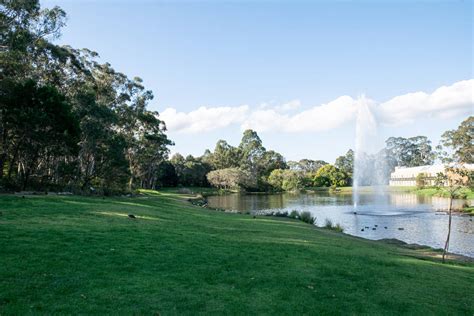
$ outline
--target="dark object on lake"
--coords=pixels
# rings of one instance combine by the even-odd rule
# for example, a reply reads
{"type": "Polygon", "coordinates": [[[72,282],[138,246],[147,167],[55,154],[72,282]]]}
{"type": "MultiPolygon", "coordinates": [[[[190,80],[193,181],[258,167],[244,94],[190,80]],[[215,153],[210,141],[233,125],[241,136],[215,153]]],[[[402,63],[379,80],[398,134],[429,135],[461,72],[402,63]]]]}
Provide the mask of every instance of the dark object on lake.
{"type": "Polygon", "coordinates": [[[128,217],[132,219],[136,219],[135,215],[131,214],[128,214],[128,217]]]}
{"type": "Polygon", "coordinates": [[[378,227],[378,225],[373,225],[376,227],[378,227]]]}
{"type": "Polygon", "coordinates": [[[376,230],[375,226],[373,229],[372,227],[372,230],[376,230]]]}
{"type": "Polygon", "coordinates": [[[399,227],[398,230],[404,230],[404,228],[399,227]]]}
{"type": "Polygon", "coordinates": [[[363,227],[361,230],[361,231],[365,231],[363,227]]]}
{"type": "Polygon", "coordinates": [[[383,227],[386,229],[387,229],[387,226],[383,227]]]}
{"type": "Polygon", "coordinates": [[[352,213],[355,215],[357,215],[357,212],[355,211],[352,213]]]}

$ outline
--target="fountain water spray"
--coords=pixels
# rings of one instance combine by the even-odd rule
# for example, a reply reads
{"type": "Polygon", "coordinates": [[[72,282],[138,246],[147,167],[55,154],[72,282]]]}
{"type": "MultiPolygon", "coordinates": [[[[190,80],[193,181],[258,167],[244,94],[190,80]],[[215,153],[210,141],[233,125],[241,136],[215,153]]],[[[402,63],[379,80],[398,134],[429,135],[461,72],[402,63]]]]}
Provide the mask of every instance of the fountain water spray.
{"type": "Polygon", "coordinates": [[[357,209],[360,201],[360,186],[365,185],[369,185],[374,184],[375,167],[374,159],[371,155],[377,151],[377,122],[373,112],[374,102],[363,95],[358,98],[356,105],[357,105],[356,132],[353,171],[353,197],[354,209],[357,209]]]}

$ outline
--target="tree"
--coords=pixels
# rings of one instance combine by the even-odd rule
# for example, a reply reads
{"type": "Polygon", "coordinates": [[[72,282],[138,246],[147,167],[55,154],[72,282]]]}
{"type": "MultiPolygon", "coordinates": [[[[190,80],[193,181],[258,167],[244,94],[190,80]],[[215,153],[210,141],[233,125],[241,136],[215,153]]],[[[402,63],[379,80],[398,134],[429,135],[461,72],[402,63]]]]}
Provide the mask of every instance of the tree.
{"type": "Polygon", "coordinates": [[[297,171],[285,169],[276,169],[271,172],[268,178],[268,182],[275,190],[279,191],[283,190],[284,191],[297,191],[303,189],[303,177],[302,173],[297,171]]]}
{"type": "Polygon", "coordinates": [[[207,173],[212,170],[212,167],[201,158],[203,157],[198,157],[196,158],[189,154],[185,159],[181,154],[177,153],[171,158],[170,163],[174,166],[178,180],[178,185],[189,186],[208,186],[209,184],[206,177],[207,173]]]}
{"type": "Polygon", "coordinates": [[[281,154],[276,152],[272,150],[269,150],[264,153],[260,163],[261,174],[264,176],[268,176],[273,170],[278,169],[286,169],[287,165],[285,159],[281,154]]]}
{"type": "Polygon", "coordinates": [[[332,165],[328,164],[320,168],[316,173],[314,179],[315,186],[334,186],[334,187],[347,185],[349,178],[347,174],[343,171],[339,169],[332,165]]]}
{"type": "Polygon", "coordinates": [[[438,155],[444,162],[451,162],[466,163],[470,164],[474,163],[474,148],[473,144],[474,140],[474,116],[470,116],[460,124],[458,128],[454,130],[449,130],[442,134],[441,139],[441,145],[436,148],[440,151],[438,155]],[[443,151],[443,147],[453,152],[453,155],[447,156],[447,152],[443,151]]]}
{"type": "Polygon", "coordinates": [[[230,145],[224,140],[219,140],[216,145],[211,157],[212,164],[215,169],[222,169],[239,167],[240,159],[240,154],[239,149],[230,145]]]}
{"type": "Polygon", "coordinates": [[[452,202],[462,188],[466,187],[472,184],[473,175],[472,171],[465,168],[461,165],[457,166],[445,166],[445,173],[438,173],[436,182],[439,189],[445,192],[449,198],[448,215],[449,215],[448,222],[448,231],[442,257],[443,262],[445,262],[445,258],[449,248],[450,239],[452,223],[452,202]]]}
{"type": "MultiPolygon", "coordinates": [[[[37,83],[32,80],[25,81],[27,82],[15,84],[10,93],[2,98],[1,102],[4,106],[2,113],[4,137],[8,138],[8,144],[4,145],[10,154],[8,176],[9,178],[15,165],[19,173],[22,189],[26,189],[31,177],[41,166],[43,171],[47,172],[53,161],[56,157],[75,153],[77,149],[77,144],[79,133],[79,127],[71,111],[71,106],[55,88],[50,86],[38,87],[37,83]]],[[[37,180],[43,180],[39,177],[47,177],[49,174],[37,174],[37,180]]]]}
{"type": "Polygon", "coordinates": [[[250,177],[249,173],[247,171],[241,170],[237,168],[227,168],[225,169],[220,169],[211,171],[207,174],[207,178],[210,184],[220,189],[238,189],[247,187],[249,185],[250,177]]]}
{"type": "Polygon", "coordinates": [[[172,163],[168,161],[163,161],[163,162],[159,164],[158,168],[156,173],[157,183],[158,186],[167,187],[172,187],[177,185],[179,180],[174,167],[172,163]]]}
{"type": "Polygon", "coordinates": [[[351,176],[352,176],[354,164],[354,151],[350,148],[344,156],[340,156],[336,159],[335,163],[335,167],[343,171],[347,174],[351,176]]]}
{"type": "Polygon", "coordinates": [[[262,142],[258,135],[255,131],[249,129],[243,132],[243,136],[241,142],[239,146],[239,150],[241,154],[241,168],[248,170],[254,177],[258,177],[260,170],[260,164],[262,160],[266,150],[263,146],[262,142]]]}
{"type": "Polygon", "coordinates": [[[155,187],[158,167],[167,158],[168,148],[172,143],[165,134],[166,129],[157,112],[148,110],[147,105],[153,98],[153,93],[145,88],[141,79],[137,77],[132,79],[114,70],[110,64],[97,62],[98,54],[90,50],[56,45],[51,42],[60,35],[60,30],[65,24],[66,13],[58,7],[50,9],[41,9],[38,0],[24,1],[5,0],[0,3],[0,25],[2,32],[0,39],[0,182],[6,182],[20,182],[25,189],[33,177],[39,186],[78,186],[85,189],[93,185],[109,189],[123,189],[127,177],[129,189],[135,186],[155,187]],[[33,142],[26,147],[26,141],[33,142]],[[49,112],[54,108],[56,113],[49,112]],[[73,136],[74,130],[79,132],[73,136]]]}
{"type": "Polygon", "coordinates": [[[328,163],[322,160],[300,159],[302,160],[296,161],[292,161],[288,163],[290,169],[303,172],[304,174],[314,173],[320,168],[328,163]]]}
{"type": "Polygon", "coordinates": [[[387,154],[395,160],[397,166],[413,167],[432,164],[434,160],[434,153],[431,146],[431,140],[430,142],[426,136],[417,136],[409,138],[397,137],[391,137],[386,140],[386,148],[387,154]]]}
{"type": "Polygon", "coordinates": [[[416,187],[419,189],[421,189],[425,187],[425,183],[426,175],[425,173],[419,173],[416,177],[416,187]]]}

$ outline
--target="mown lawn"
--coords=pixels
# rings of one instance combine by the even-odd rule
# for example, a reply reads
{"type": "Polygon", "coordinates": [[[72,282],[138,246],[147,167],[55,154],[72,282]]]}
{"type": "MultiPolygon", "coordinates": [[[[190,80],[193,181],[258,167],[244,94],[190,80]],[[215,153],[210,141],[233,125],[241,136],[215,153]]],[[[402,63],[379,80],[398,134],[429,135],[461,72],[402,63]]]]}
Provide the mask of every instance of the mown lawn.
{"type": "Polygon", "coordinates": [[[295,220],[223,213],[192,206],[180,196],[170,192],[150,194],[139,198],[100,198],[48,196],[0,196],[0,315],[36,314],[191,314],[393,314],[455,314],[474,315],[474,264],[444,263],[425,258],[420,259],[417,252],[377,242],[359,239],[322,229],[295,220]],[[139,217],[134,220],[126,216],[132,213],[139,217]]]}

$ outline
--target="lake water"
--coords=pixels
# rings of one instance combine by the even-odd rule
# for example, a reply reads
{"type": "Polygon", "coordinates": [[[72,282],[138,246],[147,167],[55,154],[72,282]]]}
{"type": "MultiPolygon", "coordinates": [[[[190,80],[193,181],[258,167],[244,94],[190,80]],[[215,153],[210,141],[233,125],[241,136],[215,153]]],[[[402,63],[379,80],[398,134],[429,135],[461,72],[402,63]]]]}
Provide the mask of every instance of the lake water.
{"type": "MultiPolygon", "coordinates": [[[[446,210],[448,203],[448,199],[436,197],[427,197],[409,193],[389,193],[383,194],[361,193],[356,215],[354,212],[352,195],[344,193],[331,194],[325,192],[321,193],[293,194],[249,195],[232,194],[208,197],[208,202],[211,207],[261,214],[274,211],[310,211],[316,218],[316,225],[323,226],[326,219],[330,219],[334,224],[338,223],[342,225],[345,233],[369,239],[395,238],[405,242],[426,245],[435,248],[443,248],[447,233],[448,215],[441,210],[446,210]]],[[[461,254],[474,257],[474,217],[462,215],[453,216],[450,252],[461,254]]],[[[467,201],[455,200],[453,205],[458,208],[467,201]]]]}

